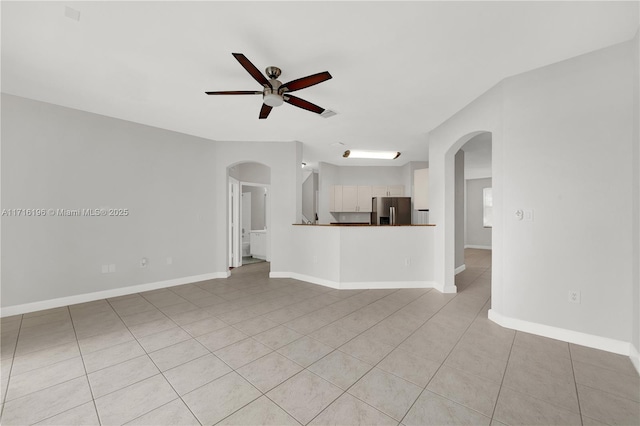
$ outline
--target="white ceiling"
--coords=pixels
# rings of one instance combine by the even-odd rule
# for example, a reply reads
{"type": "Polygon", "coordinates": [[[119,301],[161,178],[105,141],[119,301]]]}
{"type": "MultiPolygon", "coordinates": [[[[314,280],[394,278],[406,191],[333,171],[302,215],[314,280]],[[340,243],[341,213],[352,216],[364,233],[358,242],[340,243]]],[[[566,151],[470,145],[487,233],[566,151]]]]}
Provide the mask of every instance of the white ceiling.
{"type": "Polygon", "coordinates": [[[638,28],[638,2],[187,2],[2,2],[2,91],[12,94],[216,140],[251,141],[301,141],[304,145],[304,161],[313,166],[320,160],[336,164],[367,165],[391,163],[341,158],[344,149],[391,149],[403,152],[393,165],[429,159],[425,134],[503,78],[630,39],[638,28]],[[205,96],[204,90],[261,90],[259,86],[230,54],[242,52],[261,70],[272,64],[284,70],[280,80],[284,82],[328,69],[334,79],[300,91],[296,95],[339,114],[327,119],[286,104],[273,110],[267,120],[257,120],[261,104],[260,96],[205,96]],[[79,22],[65,17],[65,5],[81,12],[79,22]],[[344,147],[332,145],[342,141],[344,147]]]}

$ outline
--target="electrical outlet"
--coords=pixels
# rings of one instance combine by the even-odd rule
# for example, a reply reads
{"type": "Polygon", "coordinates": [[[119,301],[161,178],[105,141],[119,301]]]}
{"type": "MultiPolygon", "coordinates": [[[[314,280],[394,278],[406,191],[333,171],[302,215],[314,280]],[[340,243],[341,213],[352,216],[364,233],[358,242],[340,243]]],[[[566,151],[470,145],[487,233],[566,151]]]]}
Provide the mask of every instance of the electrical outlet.
{"type": "Polygon", "coordinates": [[[101,268],[101,270],[103,274],[105,273],[109,273],[109,265],[102,265],[101,268]]]}
{"type": "Polygon", "coordinates": [[[406,266],[410,266],[411,262],[411,258],[410,257],[406,257],[404,260],[404,265],[406,266]]]}
{"type": "Polygon", "coordinates": [[[533,210],[524,210],[524,221],[533,221],[534,219],[533,210]]]}
{"type": "Polygon", "coordinates": [[[114,264],[110,264],[109,266],[108,264],[108,269],[109,273],[112,273],[116,271],[116,265],[114,264]]]}
{"type": "Polygon", "coordinates": [[[580,291],[572,290],[570,290],[568,294],[568,301],[571,303],[580,304],[581,300],[581,296],[580,291]]]}

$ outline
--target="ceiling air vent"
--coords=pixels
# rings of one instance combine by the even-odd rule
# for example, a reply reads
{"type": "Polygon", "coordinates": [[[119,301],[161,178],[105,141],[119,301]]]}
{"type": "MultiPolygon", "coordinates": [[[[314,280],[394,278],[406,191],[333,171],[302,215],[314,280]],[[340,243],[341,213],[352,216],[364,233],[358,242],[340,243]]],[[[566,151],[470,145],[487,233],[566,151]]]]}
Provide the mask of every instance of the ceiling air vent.
{"type": "Polygon", "coordinates": [[[74,9],[67,6],[66,8],[65,6],[65,17],[69,18],[73,20],[78,21],[80,20],[80,11],[74,9]]]}

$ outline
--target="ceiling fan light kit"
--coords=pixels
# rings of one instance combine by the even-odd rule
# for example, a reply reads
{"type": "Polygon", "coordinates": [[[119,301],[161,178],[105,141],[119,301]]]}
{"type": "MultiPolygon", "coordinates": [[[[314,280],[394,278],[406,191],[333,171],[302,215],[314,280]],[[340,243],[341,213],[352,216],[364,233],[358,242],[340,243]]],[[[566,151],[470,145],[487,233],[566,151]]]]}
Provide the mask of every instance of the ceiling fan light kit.
{"type": "Polygon", "coordinates": [[[392,160],[397,158],[402,154],[397,151],[376,151],[354,150],[346,150],[343,155],[344,158],[349,158],[372,159],[385,159],[392,160]]]}
{"type": "Polygon", "coordinates": [[[263,104],[259,114],[259,119],[266,119],[273,108],[281,105],[285,102],[300,108],[319,114],[323,114],[325,109],[303,99],[288,95],[288,93],[306,88],[315,85],[332,78],[329,72],[326,71],[311,75],[282,84],[277,78],[281,75],[281,69],[274,66],[270,66],[266,68],[265,72],[269,79],[267,79],[242,53],[231,53],[245,69],[257,82],[263,86],[263,91],[224,91],[204,92],[208,95],[252,95],[263,94],[263,104]]]}

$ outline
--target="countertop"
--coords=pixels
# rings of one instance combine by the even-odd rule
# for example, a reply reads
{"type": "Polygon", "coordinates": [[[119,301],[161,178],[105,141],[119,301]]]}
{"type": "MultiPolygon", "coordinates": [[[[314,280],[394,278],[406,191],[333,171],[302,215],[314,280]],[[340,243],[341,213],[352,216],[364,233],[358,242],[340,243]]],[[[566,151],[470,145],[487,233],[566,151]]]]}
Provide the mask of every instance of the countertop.
{"type": "Polygon", "coordinates": [[[423,226],[437,226],[434,224],[421,224],[399,225],[371,225],[367,223],[333,223],[329,224],[292,224],[295,226],[316,226],[339,227],[349,226],[372,227],[377,227],[375,228],[382,227],[380,228],[389,227],[400,227],[423,226]]]}

